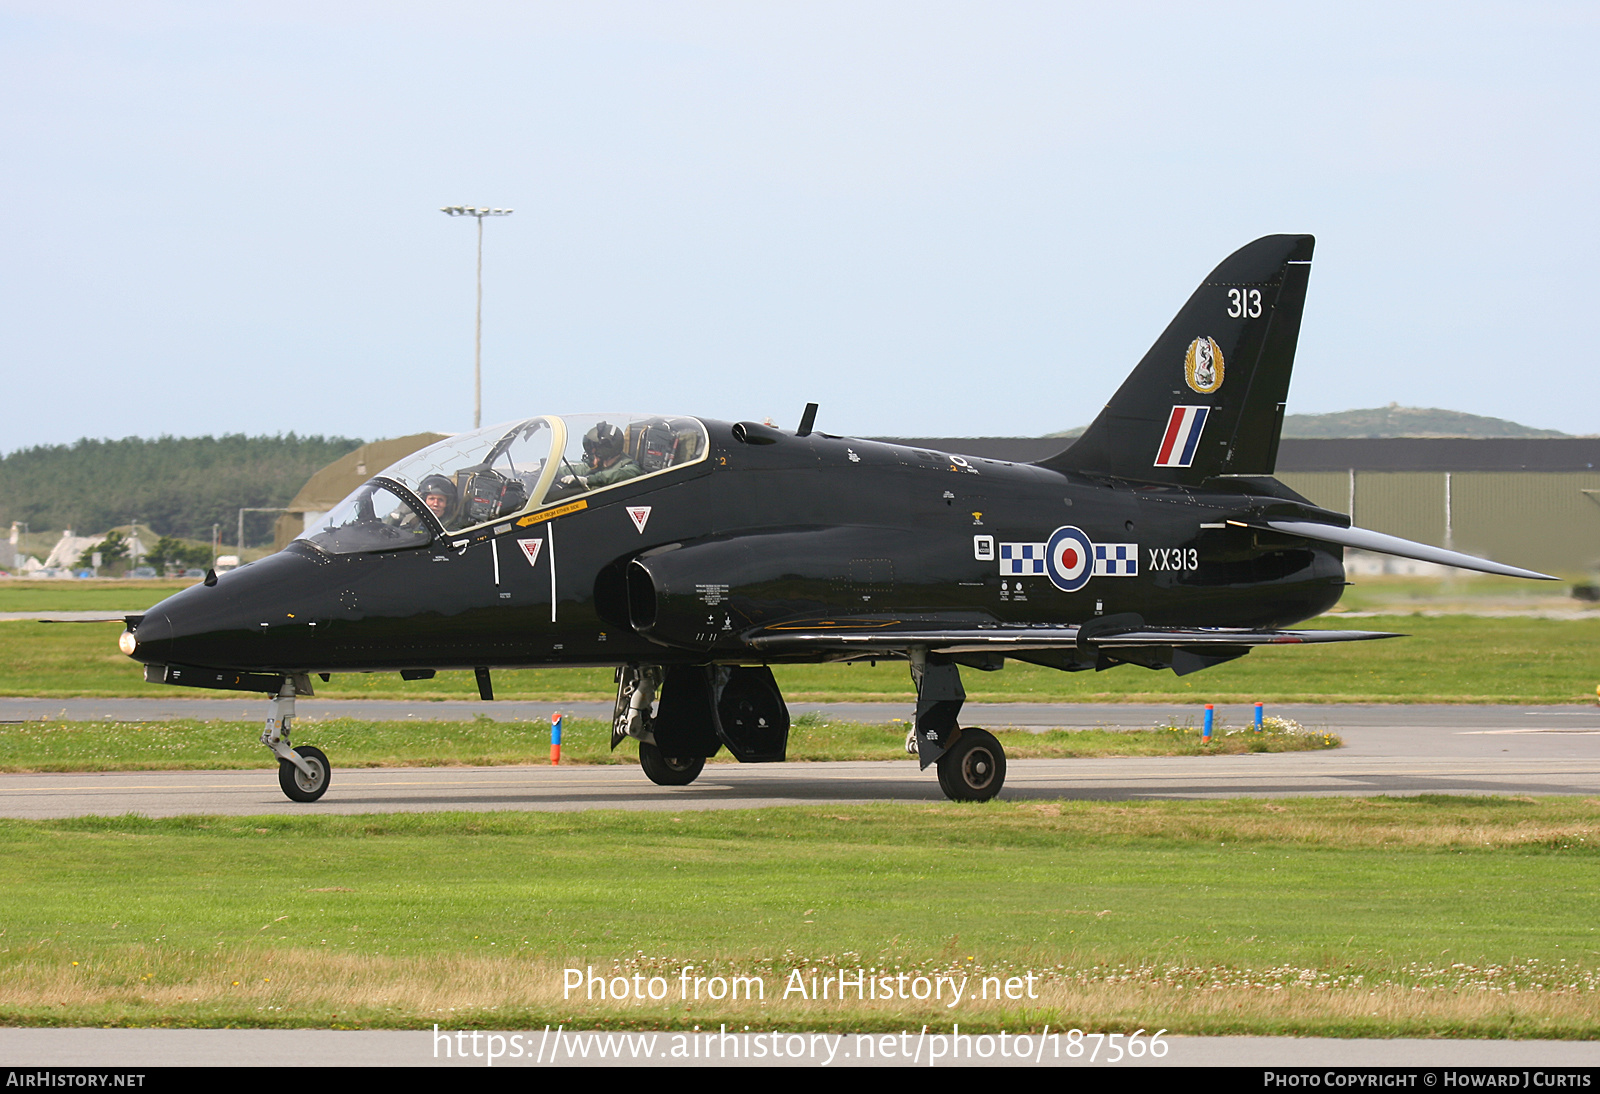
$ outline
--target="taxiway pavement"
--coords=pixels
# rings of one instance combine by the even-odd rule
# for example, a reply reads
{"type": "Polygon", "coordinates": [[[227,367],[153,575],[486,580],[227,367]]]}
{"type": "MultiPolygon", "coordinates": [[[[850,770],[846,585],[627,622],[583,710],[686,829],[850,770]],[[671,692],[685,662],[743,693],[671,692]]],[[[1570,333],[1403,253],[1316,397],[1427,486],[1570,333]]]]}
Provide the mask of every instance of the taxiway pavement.
{"type": "MultiPolygon", "coordinates": [[[[1017,799],[1073,798],[1111,800],[1329,795],[1504,794],[1600,795],[1600,707],[1330,705],[1274,707],[1273,712],[1342,736],[1345,748],[1318,752],[1221,756],[1011,761],[1003,797],[1017,799]]],[[[657,788],[633,765],[342,769],[335,754],[332,786],[320,803],[296,804],[283,798],[275,770],[130,772],[0,775],[0,815],[36,819],[88,815],[254,815],[267,813],[622,809],[674,810],[943,799],[931,772],[920,772],[911,760],[743,765],[716,762],[690,787],[657,788]]],[[[1135,728],[1196,721],[1200,708],[1165,705],[967,704],[963,722],[1001,728],[1097,726],[1135,728]]],[[[191,717],[257,720],[264,703],[232,700],[28,700],[0,699],[0,721],[51,716],[77,720],[191,717]]],[[[482,712],[530,721],[530,732],[540,732],[553,704],[487,703],[393,704],[443,720],[482,712]]],[[[301,701],[296,740],[315,745],[318,717],[405,717],[380,701],[301,701]]],[[[794,711],[873,723],[906,714],[903,706],[884,704],[795,704],[794,711]]],[[[562,704],[560,709],[583,716],[609,716],[609,704],[562,704]]],[[[1247,725],[1249,707],[1223,707],[1219,725],[1247,725]]]]}
{"type": "MultiPolygon", "coordinates": [[[[463,1057],[453,1052],[450,1031],[203,1029],[13,1029],[0,1029],[0,1056],[14,1069],[44,1067],[112,1068],[137,1074],[143,1068],[192,1067],[281,1067],[290,1060],[298,1067],[484,1067],[488,1066],[488,1041],[458,1041],[477,1054],[463,1057]]],[[[1100,1060],[1056,1058],[1041,1050],[1039,1060],[994,1052],[987,1058],[943,1059],[943,1066],[1019,1067],[1042,1066],[1115,1069],[1159,1067],[1414,1068],[1411,1077],[1344,1076],[1341,1085],[1410,1087],[1513,1085],[1497,1075],[1487,1083],[1465,1071],[1472,1068],[1522,1068],[1539,1071],[1544,1085],[1581,1085],[1560,1071],[1600,1067],[1600,1045],[1582,1041],[1371,1039],[1166,1035],[1164,1056],[1122,1057],[1114,1063],[1108,1050],[1100,1060]]],[[[862,1052],[862,1038],[850,1033],[800,1037],[801,1051],[793,1054],[793,1040],[783,1057],[672,1057],[673,1031],[611,1036],[605,1052],[579,1056],[572,1048],[605,1040],[607,1032],[575,1030],[547,1031],[519,1030],[528,1052],[514,1059],[505,1054],[508,1037],[502,1033],[496,1068],[551,1066],[604,1067],[747,1067],[756,1066],[906,1067],[914,1060],[862,1052]],[[552,1060],[557,1044],[566,1046],[568,1053],[552,1060]]],[[[918,1044],[919,1032],[912,1026],[907,1044],[918,1044]]],[[[934,1066],[920,1050],[915,1063],[934,1066]]]]}

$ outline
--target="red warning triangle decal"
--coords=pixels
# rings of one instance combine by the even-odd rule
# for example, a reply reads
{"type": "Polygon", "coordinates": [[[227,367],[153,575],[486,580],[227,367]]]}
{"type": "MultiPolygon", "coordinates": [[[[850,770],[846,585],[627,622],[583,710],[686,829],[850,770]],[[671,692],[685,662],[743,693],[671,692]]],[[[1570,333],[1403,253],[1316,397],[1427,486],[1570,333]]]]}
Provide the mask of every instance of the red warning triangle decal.
{"type": "Polygon", "coordinates": [[[533,538],[529,539],[518,539],[518,544],[526,556],[531,565],[535,565],[543,543],[543,538],[533,538]]]}
{"type": "Polygon", "coordinates": [[[651,506],[628,506],[627,511],[639,533],[643,533],[651,512],[651,506]]]}

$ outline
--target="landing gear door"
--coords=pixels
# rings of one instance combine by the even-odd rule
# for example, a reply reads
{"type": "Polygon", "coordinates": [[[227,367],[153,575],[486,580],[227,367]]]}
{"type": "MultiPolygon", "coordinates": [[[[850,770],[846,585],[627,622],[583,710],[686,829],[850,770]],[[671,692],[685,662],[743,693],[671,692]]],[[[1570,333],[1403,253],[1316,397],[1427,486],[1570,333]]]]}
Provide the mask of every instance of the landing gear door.
{"type": "Polygon", "coordinates": [[[732,667],[718,666],[711,671],[716,734],[740,763],[781,762],[785,759],[790,720],[788,710],[769,667],[732,667]]]}

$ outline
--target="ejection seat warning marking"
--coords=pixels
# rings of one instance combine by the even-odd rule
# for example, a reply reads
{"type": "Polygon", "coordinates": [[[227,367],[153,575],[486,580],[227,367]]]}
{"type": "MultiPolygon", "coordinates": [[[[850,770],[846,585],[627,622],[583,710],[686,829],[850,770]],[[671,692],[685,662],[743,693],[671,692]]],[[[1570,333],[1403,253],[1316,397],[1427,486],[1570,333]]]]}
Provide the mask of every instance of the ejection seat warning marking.
{"type": "Polygon", "coordinates": [[[535,523],[543,522],[587,508],[588,500],[580,500],[549,510],[532,514],[522,518],[516,522],[518,526],[526,527],[535,523]]]}
{"type": "Polygon", "coordinates": [[[530,565],[536,565],[543,542],[543,538],[517,539],[519,546],[529,561],[530,565]]]}
{"type": "Polygon", "coordinates": [[[729,586],[725,584],[698,584],[695,586],[697,595],[707,606],[715,606],[727,598],[729,586]]]}
{"type": "Polygon", "coordinates": [[[629,506],[626,511],[640,534],[644,532],[652,507],[648,506],[629,506]]]}

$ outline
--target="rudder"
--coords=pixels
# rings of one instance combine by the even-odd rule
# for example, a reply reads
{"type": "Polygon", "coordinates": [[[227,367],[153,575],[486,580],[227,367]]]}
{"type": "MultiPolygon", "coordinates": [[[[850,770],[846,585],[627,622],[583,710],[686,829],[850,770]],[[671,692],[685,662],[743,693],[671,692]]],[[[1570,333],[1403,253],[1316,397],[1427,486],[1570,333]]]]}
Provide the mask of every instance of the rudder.
{"type": "Polygon", "coordinates": [[[1277,235],[1260,238],[1227,257],[1201,284],[1080,439],[1040,465],[1059,471],[1096,472],[1151,481],[1196,485],[1217,474],[1270,475],[1274,468],[1314,246],[1311,235],[1277,235]]]}

